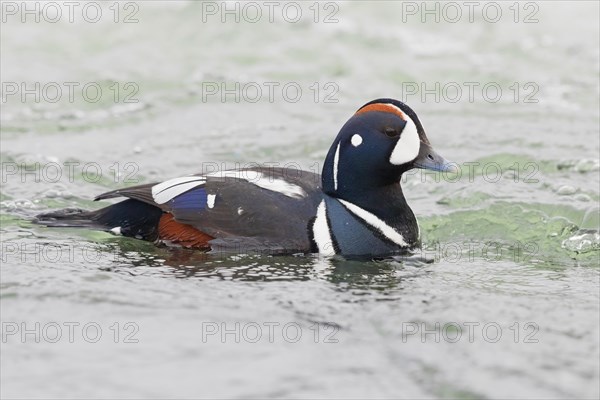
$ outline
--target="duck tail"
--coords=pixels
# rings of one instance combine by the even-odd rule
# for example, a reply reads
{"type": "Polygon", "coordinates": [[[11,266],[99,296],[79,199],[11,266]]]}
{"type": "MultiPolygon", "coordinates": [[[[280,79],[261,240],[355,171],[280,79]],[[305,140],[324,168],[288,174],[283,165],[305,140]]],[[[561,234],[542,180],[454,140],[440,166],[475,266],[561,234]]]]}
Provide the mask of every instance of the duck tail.
{"type": "Polygon", "coordinates": [[[39,214],[34,218],[34,223],[50,227],[83,228],[105,231],[120,235],[146,240],[153,241],[157,239],[159,222],[163,212],[160,208],[137,200],[130,199],[93,211],[89,211],[76,208],[69,208],[48,213],[39,214]]]}

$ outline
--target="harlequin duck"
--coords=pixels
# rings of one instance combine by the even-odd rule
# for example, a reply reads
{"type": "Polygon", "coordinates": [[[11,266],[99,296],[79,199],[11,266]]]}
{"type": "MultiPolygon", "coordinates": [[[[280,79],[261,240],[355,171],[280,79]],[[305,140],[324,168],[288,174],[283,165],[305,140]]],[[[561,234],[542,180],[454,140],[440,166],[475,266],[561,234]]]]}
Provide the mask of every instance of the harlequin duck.
{"type": "Polygon", "coordinates": [[[271,254],[318,253],[325,255],[370,256],[383,256],[401,253],[419,246],[419,228],[415,216],[405,200],[400,184],[401,175],[414,167],[448,172],[454,167],[433,150],[417,115],[409,106],[397,100],[384,98],[371,101],[360,108],[345,124],[335,139],[326,157],[321,175],[295,169],[277,168],[250,168],[193,175],[111,191],[98,196],[95,200],[123,197],[128,199],[95,211],[68,209],[37,216],[36,223],[56,227],[85,227],[164,244],[193,248],[213,252],[267,252],[271,254]]]}

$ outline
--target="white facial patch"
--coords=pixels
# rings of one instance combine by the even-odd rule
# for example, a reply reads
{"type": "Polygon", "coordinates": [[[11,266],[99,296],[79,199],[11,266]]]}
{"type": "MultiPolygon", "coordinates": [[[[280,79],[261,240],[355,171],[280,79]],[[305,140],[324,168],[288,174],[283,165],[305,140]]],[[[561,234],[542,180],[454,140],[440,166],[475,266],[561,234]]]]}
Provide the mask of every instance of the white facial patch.
{"type": "Polygon", "coordinates": [[[153,199],[158,204],[163,204],[195,187],[200,186],[206,183],[206,179],[201,176],[186,176],[188,177],[183,177],[171,179],[153,186],[151,189],[153,199]]]}
{"type": "Polygon", "coordinates": [[[318,249],[319,253],[323,255],[330,256],[336,255],[331,236],[331,233],[327,219],[327,215],[325,201],[323,200],[318,206],[316,218],[313,225],[313,237],[318,249]]]}
{"type": "Polygon", "coordinates": [[[363,141],[363,140],[362,136],[358,134],[354,134],[351,139],[351,142],[354,147],[357,147],[361,145],[363,141]]]}
{"type": "Polygon", "coordinates": [[[416,126],[410,117],[407,116],[406,124],[400,136],[400,138],[396,144],[392,152],[389,160],[392,165],[401,165],[409,162],[413,160],[418,156],[420,148],[420,140],[416,126]]]}

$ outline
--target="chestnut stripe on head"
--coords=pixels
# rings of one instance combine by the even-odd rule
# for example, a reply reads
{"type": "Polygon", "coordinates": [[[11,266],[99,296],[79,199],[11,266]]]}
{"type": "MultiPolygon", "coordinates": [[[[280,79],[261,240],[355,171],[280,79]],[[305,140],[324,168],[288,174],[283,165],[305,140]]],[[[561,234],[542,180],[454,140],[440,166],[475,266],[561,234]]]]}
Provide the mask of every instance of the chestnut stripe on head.
{"type": "Polygon", "coordinates": [[[408,118],[404,112],[394,105],[386,103],[375,103],[366,106],[358,110],[354,115],[359,115],[364,113],[373,111],[382,112],[386,112],[391,113],[396,115],[403,120],[407,122],[408,118]]]}

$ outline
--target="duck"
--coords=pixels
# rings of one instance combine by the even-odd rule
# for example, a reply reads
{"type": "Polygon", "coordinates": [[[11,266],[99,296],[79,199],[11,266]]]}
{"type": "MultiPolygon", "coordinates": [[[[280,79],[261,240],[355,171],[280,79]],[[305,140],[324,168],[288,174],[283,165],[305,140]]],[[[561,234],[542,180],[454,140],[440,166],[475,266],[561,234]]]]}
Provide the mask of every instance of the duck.
{"type": "Polygon", "coordinates": [[[260,166],[193,174],[157,182],[114,190],[99,195],[94,200],[124,198],[119,202],[93,211],[71,208],[37,215],[34,222],[49,227],[75,227],[104,231],[161,245],[189,248],[209,253],[316,254],[324,256],[354,256],[383,257],[410,252],[420,246],[420,231],[416,217],[405,199],[401,185],[402,174],[415,168],[446,172],[456,171],[456,166],[435,152],[416,113],[406,103],[390,98],[381,98],[366,103],[355,112],[341,128],[326,155],[321,175],[299,169],[260,166]]]}

